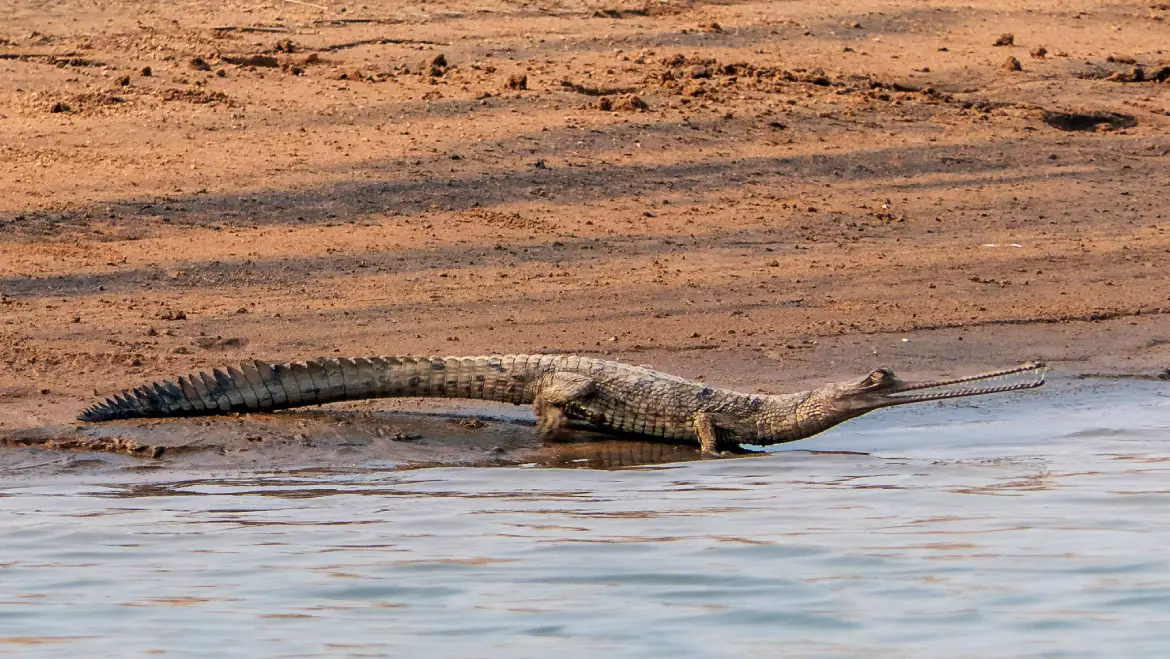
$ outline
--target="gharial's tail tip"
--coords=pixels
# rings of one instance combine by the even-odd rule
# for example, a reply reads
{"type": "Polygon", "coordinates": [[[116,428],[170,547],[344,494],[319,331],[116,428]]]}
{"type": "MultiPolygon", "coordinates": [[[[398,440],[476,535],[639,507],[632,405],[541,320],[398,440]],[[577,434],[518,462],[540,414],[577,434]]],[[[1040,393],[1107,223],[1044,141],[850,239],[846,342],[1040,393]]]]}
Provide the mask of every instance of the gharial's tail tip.
{"type": "Polygon", "coordinates": [[[76,416],[76,420],[86,422],[99,422],[109,420],[113,417],[104,409],[99,406],[94,406],[84,410],[76,416]]]}
{"type": "Polygon", "coordinates": [[[125,418],[129,418],[138,415],[127,409],[119,405],[112,400],[107,399],[107,401],[97,403],[87,408],[77,415],[77,420],[85,422],[101,422],[125,418]]]}

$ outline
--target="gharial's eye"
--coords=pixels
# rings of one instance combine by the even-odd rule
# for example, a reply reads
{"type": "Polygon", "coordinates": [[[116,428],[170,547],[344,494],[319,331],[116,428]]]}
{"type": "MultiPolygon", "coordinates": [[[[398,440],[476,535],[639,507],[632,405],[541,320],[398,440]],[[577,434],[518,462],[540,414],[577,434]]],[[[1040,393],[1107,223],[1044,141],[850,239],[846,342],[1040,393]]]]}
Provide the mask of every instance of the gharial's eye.
{"type": "Polygon", "coordinates": [[[866,383],[870,385],[878,385],[893,379],[893,373],[887,369],[883,368],[873,370],[866,380],[866,383]]]}

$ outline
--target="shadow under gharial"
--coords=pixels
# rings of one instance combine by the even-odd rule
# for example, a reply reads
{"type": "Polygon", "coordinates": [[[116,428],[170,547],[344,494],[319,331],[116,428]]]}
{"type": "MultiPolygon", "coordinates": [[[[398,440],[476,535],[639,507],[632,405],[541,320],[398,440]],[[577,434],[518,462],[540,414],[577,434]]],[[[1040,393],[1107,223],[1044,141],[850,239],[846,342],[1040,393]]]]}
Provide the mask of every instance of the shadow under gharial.
{"type": "Polygon", "coordinates": [[[219,417],[121,421],[99,424],[45,427],[0,437],[0,475],[89,473],[111,471],[180,471],[214,469],[264,470],[373,468],[390,470],[456,466],[489,467],[527,465],[547,467],[609,469],[690,461],[702,459],[697,446],[623,438],[595,432],[581,425],[553,442],[538,439],[531,419],[414,412],[364,413],[332,410],[219,417]]]}

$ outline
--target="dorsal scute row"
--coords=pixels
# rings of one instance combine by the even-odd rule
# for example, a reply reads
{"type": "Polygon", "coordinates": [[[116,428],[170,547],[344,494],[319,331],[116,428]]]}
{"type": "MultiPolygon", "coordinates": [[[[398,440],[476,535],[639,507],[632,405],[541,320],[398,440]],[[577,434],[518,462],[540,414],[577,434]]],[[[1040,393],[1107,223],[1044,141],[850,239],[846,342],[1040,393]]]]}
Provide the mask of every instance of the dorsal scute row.
{"type": "Polygon", "coordinates": [[[408,356],[328,357],[276,364],[255,360],[125,390],[85,410],[78,418],[93,421],[141,417],[178,416],[253,411],[266,411],[346,400],[396,396],[431,396],[486,399],[517,403],[530,402],[535,381],[548,371],[567,370],[585,375],[625,380],[666,382],[702,386],[696,382],[640,366],[569,354],[475,355],[471,356],[408,356]]]}

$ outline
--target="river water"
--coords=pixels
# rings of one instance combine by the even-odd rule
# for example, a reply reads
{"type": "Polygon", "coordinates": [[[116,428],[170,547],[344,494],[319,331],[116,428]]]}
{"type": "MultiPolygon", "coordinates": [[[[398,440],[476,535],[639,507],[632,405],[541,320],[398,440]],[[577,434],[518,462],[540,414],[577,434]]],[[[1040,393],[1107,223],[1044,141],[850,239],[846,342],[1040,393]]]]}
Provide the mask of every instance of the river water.
{"type": "Polygon", "coordinates": [[[1062,381],[1035,392],[880,411],[763,457],[703,461],[611,471],[537,468],[333,469],[262,473],[215,471],[38,475],[26,469],[0,475],[0,655],[27,657],[167,656],[172,657],[752,657],[1156,657],[1170,650],[1170,385],[1154,381],[1062,381]]]}

